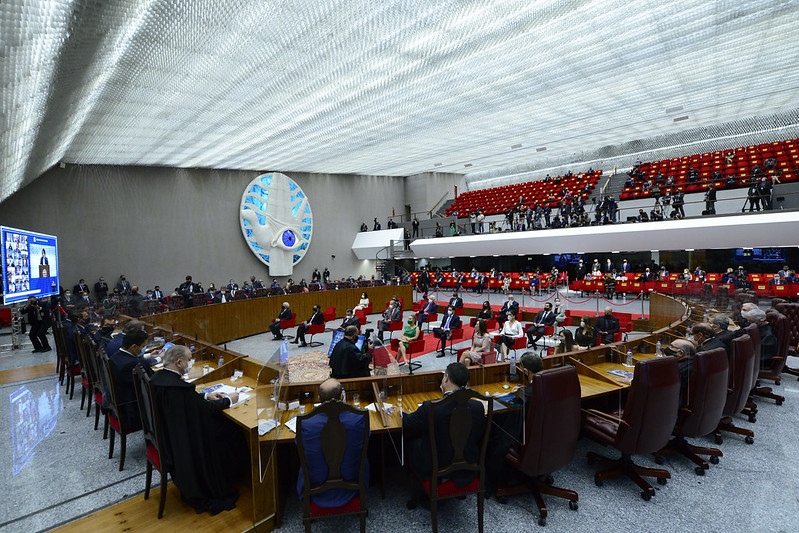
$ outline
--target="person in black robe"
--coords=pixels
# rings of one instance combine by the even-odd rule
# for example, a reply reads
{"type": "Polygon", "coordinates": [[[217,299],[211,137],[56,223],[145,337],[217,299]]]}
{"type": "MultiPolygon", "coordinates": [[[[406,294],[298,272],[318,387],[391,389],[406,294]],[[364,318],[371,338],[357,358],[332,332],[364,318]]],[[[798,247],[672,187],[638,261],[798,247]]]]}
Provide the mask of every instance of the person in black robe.
{"type": "Polygon", "coordinates": [[[177,345],[167,350],[164,356],[164,369],[155,373],[151,379],[156,407],[162,423],[160,430],[162,440],[161,461],[181,493],[182,499],[199,513],[208,512],[212,515],[234,508],[239,495],[235,483],[245,471],[249,455],[242,430],[223,415],[222,411],[238,400],[238,394],[223,396],[218,393],[201,394],[195,391],[195,386],[182,380],[182,376],[188,369],[191,353],[188,347],[177,345]]]}
{"type": "Polygon", "coordinates": [[[366,377],[370,376],[370,371],[369,367],[372,357],[368,352],[364,352],[356,347],[356,343],[358,336],[358,329],[354,326],[348,326],[345,330],[344,338],[339,341],[333,349],[329,362],[331,369],[331,377],[337,379],[360,377],[366,377]]]}

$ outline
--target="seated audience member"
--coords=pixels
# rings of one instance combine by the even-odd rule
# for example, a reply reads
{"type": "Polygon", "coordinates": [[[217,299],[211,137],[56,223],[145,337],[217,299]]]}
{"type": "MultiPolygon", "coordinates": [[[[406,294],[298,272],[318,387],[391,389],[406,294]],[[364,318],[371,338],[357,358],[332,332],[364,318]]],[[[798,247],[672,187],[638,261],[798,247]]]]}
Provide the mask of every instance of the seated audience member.
{"type": "Polygon", "coordinates": [[[369,352],[360,350],[356,345],[358,338],[358,329],[354,326],[350,326],[345,330],[344,337],[334,347],[329,360],[329,364],[331,368],[331,377],[337,379],[341,379],[357,377],[366,377],[370,376],[369,364],[370,364],[372,357],[369,352]]]}
{"type": "Polygon", "coordinates": [[[324,324],[324,316],[320,310],[320,306],[317,304],[313,306],[313,312],[310,318],[306,321],[300,324],[297,329],[297,336],[294,341],[291,341],[292,344],[300,344],[300,347],[306,347],[307,345],[305,338],[305,334],[311,325],[315,325],[324,324]]]}
{"type": "Polygon", "coordinates": [[[695,345],[686,339],[676,339],[663,349],[665,355],[677,357],[678,362],[678,366],[680,378],[680,407],[684,402],[692,370],[693,359],[696,353],[695,345]]]}
{"type": "Polygon", "coordinates": [[[592,321],[590,317],[582,317],[579,327],[576,330],[574,335],[576,344],[581,347],[588,348],[595,346],[595,339],[596,335],[592,326],[592,321]]]}
{"type": "Polygon", "coordinates": [[[290,320],[292,313],[290,309],[290,305],[287,301],[282,303],[281,311],[277,317],[273,321],[269,326],[270,330],[273,335],[273,340],[282,340],[284,337],[281,332],[280,324],[282,320],[290,320]]]}
{"type": "Polygon", "coordinates": [[[564,329],[559,334],[559,338],[560,342],[556,348],[554,353],[557,354],[567,353],[575,350],[575,345],[573,335],[571,331],[564,329]]]}
{"type": "Polygon", "coordinates": [[[696,348],[696,353],[708,351],[717,348],[723,348],[727,354],[728,358],[731,355],[730,350],[721,340],[717,338],[713,327],[707,323],[697,323],[691,329],[691,334],[697,347],[696,348]]]}
{"type": "Polygon", "coordinates": [[[433,295],[429,295],[428,299],[422,306],[417,315],[419,324],[426,321],[428,316],[432,315],[437,313],[437,304],[435,303],[435,299],[433,295]]]}
{"type": "Polygon", "coordinates": [[[533,348],[537,348],[537,342],[545,333],[545,327],[554,325],[556,316],[552,310],[552,303],[546,302],[543,310],[538,312],[534,320],[527,330],[526,334],[528,338],[528,346],[532,346],[533,348]]]}
{"type": "Polygon", "coordinates": [[[411,314],[408,318],[403,334],[399,339],[397,358],[399,365],[403,365],[407,362],[405,356],[410,342],[418,339],[420,335],[420,329],[417,323],[416,316],[411,314]]]}
{"type": "Polygon", "coordinates": [[[452,298],[450,298],[449,302],[449,306],[453,307],[453,309],[456,309],[463,308],[463,301],[459,296],[457,290],[455,293],[454,291],[452,298]]]}
{"type": "MultiPolygon", "coordinates": [[[[327,420],[327,415],[310,413],[308,418],[302,421],[302,435],[295,436],[295,441],[301,438],[309,470],[309,479],[312,486],[318,485],[327,480],[329,473],[328,466],[322,451],[322,432],[327,420]]],[[[346,443],[343,460],[341,464],[341,475],[343,480],[357,482],[363,448],[364,417],[346,411],[341,413],[339,419],[346,431],[346,443]]],[[[357,495],[357,491],[341,489],[332,489],[311,496],[312,503],[323,508],[339,507],[347,504],[357,495]]],[[[319,385],[319,403],[344,401],[344,392],[340,382],[330,377],[319,385]]],[[[298,497],[302,500],[304,492],[304,473],[300,467],[296,486],[298,497]]],[[[369,467],[367,462],[366,469],[366,482],[368,487],[369,467]]]]}
{"type": "Polygon", "coordinates": [[[485,353],[491,350],[491,338],[487,331],[486,321],[483,319],[478,319],[475,324],[474,332],[470,349],[462,353],[460,360],[461,363],[468,367],[475,363],[481,363],[484,352],[485,353]]]}
{"type": "Polygon", "coordinates": [[[482,307],[478,313],[477,318],[480,319],[489,320],[493,319],[493,310],[491,309],[489,301],[483,301],[482,307]]]}
{"type": "Polygon", "coordinates": [[[382,318],[378,324],[378,338],[382,343],[384,332],[389,330],[391,322],[397,322],[402,320],[402,311],[398,301],[390,300],[389,305],[383,313],[382,318]]]}
{"type": "Polygon", "coordinates": [[[111,370],[114,380],[117,397],[117,407],[122,411],[127,425],[132,428],[140,428],[142,425],[136,397],[133,379],[133,368],[138,365],[142,366],[148,374],[153,375],[149,364],[144,358],[139,356],[147,343],[148,335],[143,329],[137,329],[128,334],[124,335],[121,346],[118,350],[109,357],[111,370]]]}
{"type": "Polygon", "coordinates": [[[442,318],[440,326],[433,329],[433,333],[436,338],[440,339],[441,351],[436,357],[440,358],[445,356],[446,341],[451,337],[451,331],[454,329],[459,329],[461,326],[461,321],[459,316],[455,314],[453,306],[451,304],[442,318]]]}
{"type": "Polygon", "coordinates": [[[359,310],[368,308],[370,301],[366,292],[362,292],[358,305],[354,307],[354,310],[359,310]]]}
{"type": "MultiPolygon", "coordinates": [[[[750,324],[756,324],[761,338],[761,352],[760,367],[768,367],[771,363],[771,359],[777,356],[779,348],[778,338],[767,321],[765,311],[753,304],[742,306],[741,316],[750,324]]],[[[743,329],[740,329],[741,333],[743,333],[743,329]]]]}
{"type": "Polygon", "coordinates": [[[176,345],[169,348],[164,355],[164,368],[151,377],[155,407],[161,417],[163,444],[160,454],[163,467],[167,470],[181,494],[183,501],[192,506],[197,513],[208,512],[213,515],[234,508],[239,495],[235,485],[249,463],[249,455],[241,428],[224,416],[221,411],[238,401],[238,393],[232,393],[228,396],[215,392],[204,394],[196,392],[194,385],[183,380],[182,376],[188,372],[192,355],[188,347],[176,345]]]}
{"type": "Polygon", "coordinates": [[[341,325],[336,329],[340,331],[345,331],[348,326],[353,326],[359,329],[360,327],[360,319],[352,314],[354,313],[352,309],[347,309],[341,325]]]}
{"type": "Polygon", "coordinates": [[[769,286],[770,285],[779,285],[784,284],[784,278],[781,278],[779,274],[774,274],[773,278],[768,281],[769,286]]]}
{"type": "MultiPolygon", "coordinates": [[[[406,453],[408,464],[421,479],[429,479],[432,472],[432,458],[428,425],[430,402],[428,399],[413,413],[403,414],[403,431],[406,442],[406,453]]],[[[434,426],[438,462],[439,466],[449,464],[454,460],[449,419],[455,404],[451,403],[445,408],[436,408],[434,426]]],[[[467,403],[472,419],[468,435],[458,436],[466,439],[464,459],[470,462],[478,462],[481,440],[485,426],[485,417],[482,403],[472,399],[467,403]]],[[[452,363],[447,366],[441,382],[441,388],[445,396],[469,385],[469,371],[462,363],[452,363]]],[[[474,480],[476,473],[467,471],[454,471],[448,477],[459,487],[466,486],[474,480]]]]}
{"type": "Polygon", "coordinates": [[[720,314],[715,314],[710,317],[710,325],[713,329],[715,338],[719,340],[724,345],[729,355],[731,353],[732,341],[734,337],[733,332],[729,330],[730,320],[726,315],[720,314]]]}
{"type": "Polygon", "coordinates": [[[513,345],[516,339],[524,337],[524,332],[521,323],[516,320],[516,313],[512,310],[508,310],[507,320],[500,330],[497,342],[501,356],[498,361],[507,359],[508,351],[513,345]]]}
{"type": "Polygon", "coordinates": [[[604,315],[598,318],[594,327],[595,332],[600,335],[601,342],[604,344],[608,344],[612,342],[613,334],[618,332],[620,329],[619,319],[612,315],[612,308],[608,305],[604,310],[604,315]]]}
{"type": "Polygon", "coordinates": [[[497,316],[497,321],[501,327],[508,318],[509,310],[513,312],[514,316],[518,316],[519,307],[519,303],[515,300],[513,295],[508,295],[508,299],[503,305],[500,309],[497,316]]]}

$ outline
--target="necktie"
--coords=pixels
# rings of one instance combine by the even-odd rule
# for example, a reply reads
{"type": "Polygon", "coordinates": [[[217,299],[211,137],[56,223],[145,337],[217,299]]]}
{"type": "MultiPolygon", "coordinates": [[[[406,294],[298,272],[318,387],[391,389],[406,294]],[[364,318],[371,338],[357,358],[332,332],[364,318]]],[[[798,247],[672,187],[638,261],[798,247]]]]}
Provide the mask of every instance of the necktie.
{"type": "Polygon", "coordinates": [[[451,316],[449,316],[445,325],[445,329],[449,329],[449,325],[451,320],[451,316]]]}

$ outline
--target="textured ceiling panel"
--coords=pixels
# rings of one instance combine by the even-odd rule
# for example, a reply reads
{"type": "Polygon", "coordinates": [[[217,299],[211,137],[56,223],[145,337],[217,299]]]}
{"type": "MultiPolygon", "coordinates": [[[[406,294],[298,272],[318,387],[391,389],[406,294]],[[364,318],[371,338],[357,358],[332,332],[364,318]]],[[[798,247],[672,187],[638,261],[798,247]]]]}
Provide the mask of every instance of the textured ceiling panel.
{"type": "Polygon", "coordinates": [[[261,0],[67,1],[4,0],[0,5],[0,80],[3,94],[0,127],[0,201],[59,161],[81,164],[151,165],[411,176],[424,171],[468,172],[470,181],[506,174],[512,169],[541,168],[553,159],[578,161],[581,154],[643,142],[653,149],[670,145],[682,131],[710,140],[721,123],[749,124],[759,116],[794,117],[799,101],[799,1],[781,1],[549,1],[536,0],[421,2],[413,0],[300,0],[265,2],[261,0]]]}

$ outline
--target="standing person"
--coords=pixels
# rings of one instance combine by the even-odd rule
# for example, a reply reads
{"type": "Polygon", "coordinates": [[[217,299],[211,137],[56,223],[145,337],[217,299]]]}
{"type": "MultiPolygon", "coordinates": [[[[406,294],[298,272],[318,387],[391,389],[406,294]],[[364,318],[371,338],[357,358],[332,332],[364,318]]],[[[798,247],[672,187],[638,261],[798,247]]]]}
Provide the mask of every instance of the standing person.
{"type": "Polygon", "coordinates": [[[758,190],[760,197],[760,202],[763,210],[772,210],[772,180],[766,177],[762,177],[758,186],[758,190]]]}
{"type": "Polygon", "coordinates": [[[382,227],[380,223],[377,218],[376,216],[374,219],[374,222],[373,231],[378,231],[382,229],[382,227]]]}
{"type": "Polygon", "coordinates": [[[484,233],[484,224],[485,216],[482,212],[482,210],[478,209],[477,215],[478,231],[480,234],[484,233]]]}
{"type": "Polygon", "coordinates": [[[109,291],[109,287],[105,281],[103,276],[100,276],[98,282],[95,283],[94,288],[95,297],[98,302],[102,302],[106,297],[109,291]]]}
{"type": "Polygon", "coordinates": [[[412,237],[414,238],[418,238],[419,236],[419,229],[420,223],[417,217],[415,215],[412,222],[412,237]]]}
{"type": "Polygon", "coordinates": [[[476,234],[476,227],[477,219],[475,211],[471,211],[469,215],[470,224],[471,228],[472,234],[476,234]]]}
{"type": "Polygon", "coordinates": [[[685,218],[684,205],[684,196],[683,192],[678,190],[673,194],[672,201],[672,205],[674,212],[679,213],[681,218],[685,218]]]}
{"type": "Polygon", "coordinates": [[[708,188],[705,194],[705,203],[706,205],[705,214],[710,215],[716,215],[715,205],[717,194],[716,190],[713,184],[714,183],[710,183],[708,188]]]}
{"type": "Polygon", "coordinates": [[[39,301],[34,296],[30,296],[27,301],[27,305],[21,309],[21,312],[27,314],[27,321],[30,326],[29,336],[34,348],[32,353],[47,352],[51,350],[46,333],[50,326],[50,317],[49,308],[45,300],[39,301]]]}
{"type": "Polygon", "coordinates": [[[749,202],[749,212],[756,211],[760,211],[760,191],[758,185],[756,181],[751,181],[747,193],[747,198],[749,202]]]}
{"type": "Polygon", "coordinates": [[[86,283],[84,279],[80,279],[78,283],[73,288],[73,293],[82,296],[81,294],[82,292],[88,295],[90,291],[89,292],[89,287],[86,283]]]}
{"type": "Polygon", "coordinates": [[[319,268],[315,268],[312,274],[312,283],[321,283],[321,274],[318,269],[319,268]]]}
{"type": "Polygon", "coordinates": [[[127,281],[125,275],[121,275],[118,282],[116,286],[120,295],[126,295],[130,294],[131,289],[131,285],[129,281],[127,281]]]}

